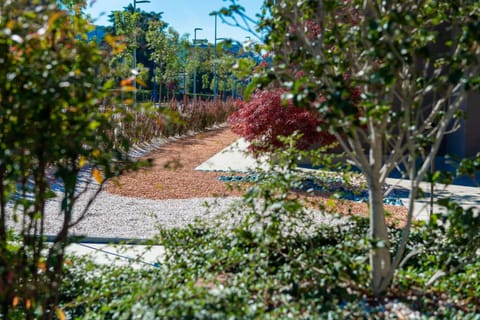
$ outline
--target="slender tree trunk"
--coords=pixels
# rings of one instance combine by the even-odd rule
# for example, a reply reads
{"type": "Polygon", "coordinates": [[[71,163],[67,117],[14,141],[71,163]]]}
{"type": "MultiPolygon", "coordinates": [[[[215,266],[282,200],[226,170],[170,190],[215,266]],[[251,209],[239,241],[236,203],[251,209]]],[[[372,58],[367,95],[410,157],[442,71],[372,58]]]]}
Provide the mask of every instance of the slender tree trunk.
{"type": "Polygon", "coordinates": [[[391,279],[389,275],[391,267],[391,261],[390,244],[386,225],[383,198],[383,193],[377,177],[373,176],[371,177],[367,177],[368,181],[369,193],[370,217],[370,236],[377,245],[373,247],[370,253],[370,261],[372,272],[372,288],[374,295],[378,296],[384,293],[389,284],[391,279]]]}
{"type": "Polygon", "coordinates": [[[159,93],[159,103],[162,103],[162,81],[160,76],[159,78],[159,91],[158,89],[159,93]]]}

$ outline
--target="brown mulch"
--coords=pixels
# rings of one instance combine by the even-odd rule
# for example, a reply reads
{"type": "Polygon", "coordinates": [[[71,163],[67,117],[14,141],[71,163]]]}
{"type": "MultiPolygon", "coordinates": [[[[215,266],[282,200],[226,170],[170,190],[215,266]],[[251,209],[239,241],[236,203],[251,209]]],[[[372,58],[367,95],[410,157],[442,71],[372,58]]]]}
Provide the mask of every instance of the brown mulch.
{"type": "Polygon", "coordinates": [[[219,172],[210,172],[198,171],[194,169],[215,154],[219,152],[239,138],[228,129],[224,128],[208,131],[167,143],[146,156],[154,161],[151,168],[143,169],[138,172],[131,172],[122,176],[116,181],[107,186],[106,191],[125,196],[154,199],[181,199],[223,196],[240,196],[241,192],[234,190],[230,191],[224,182],[217,180],[218,176],[226,174],[219,172]]]}
{"type": "MultiPolygon", "coordinates": [[[[226,174],[221,172],[212,172],[198,171],[194,169],[215,154],[219,152],[239,138],[227,128],[220,128],[169,142],[146,156],[154,161],[152,167],[138,172],[126,173],[117,180],[109,184],[106,189],[108,192],[124,196],[152,199],[181,199],[226,196],[239,196],[243,193],[236,188],[229,188],[227,184],[217,179],[217,177],[226,174]]],[[[353,214],[366,216],[368,212],[368,207],[366,203],[361,203],[345,200],[333,200],[323,195],[307,196],[311,206],[324,208],[326,212],[333,212],[348,215],[353,214]]],[[[388,213],[388,221],[393,224],[402,224],[406,215],[407,209],[402,206],[394,206],[386,205],[385,208],[388,213]]]]}

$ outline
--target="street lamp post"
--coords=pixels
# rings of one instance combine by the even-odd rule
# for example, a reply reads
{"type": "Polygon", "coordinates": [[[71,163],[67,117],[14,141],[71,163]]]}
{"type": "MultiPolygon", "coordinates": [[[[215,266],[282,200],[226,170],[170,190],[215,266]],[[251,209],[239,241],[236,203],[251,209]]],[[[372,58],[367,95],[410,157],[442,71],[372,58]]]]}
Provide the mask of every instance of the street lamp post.
{"type": "Polygon", "coordinates": [[[217,14],[215,14],[215,18],[214,35],[214,62],[213,60],[214,66],[213,74],[214,76],[214,99],[216,99],[217,93],[217,84],[216,67],[217,49],[217,14]]]}
{"type": "Polygon", "coordinates": [[[194,39],[193,43],[194,47],[194,69],[193,88],[193,95],[194,103],[196,103],[196,77],[197,69],[196,65],[197,61],[196,54],[196,49],[197,45],[196,43],[197,41],[196,36],[196,32],[200,30],[204,30],[201,28],[194,28],[194,39]]]}
{"type": "MultiPolygon", "coordinates": [[[[134,28],[135,28],[134,33],[134,39],[133,58],[132,67],[135,73],[134,75],[133,86],[135,90],[134,91],[134,102],[135,104],[137,99],[136,84],[135,77],[137,76],[136,69],[136,58],[137,60],[136,53],[136,47],[137,43],[136,34],[136,22],[134,28]]],[[[150,3],[150,0],[133,0],[133,13],[134,15],[136,11],[136,7],[137,3],[150,3]]]]}
{"type": "Polygon", "coordinates": [[[156,61],[154,59],[153,63],[154,67],[153,68],[153,74],[154,78],[153,89],[153,102],[156,103],[157,103],[157,87],[156,89],[157,83],[156,65],[156,61]]]}

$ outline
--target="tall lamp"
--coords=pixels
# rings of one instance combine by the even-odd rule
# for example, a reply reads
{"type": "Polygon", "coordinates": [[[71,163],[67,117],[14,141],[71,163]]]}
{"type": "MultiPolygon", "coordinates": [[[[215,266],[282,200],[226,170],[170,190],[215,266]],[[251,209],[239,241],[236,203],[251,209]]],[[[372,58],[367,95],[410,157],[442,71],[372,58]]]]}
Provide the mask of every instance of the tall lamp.
{"type": "Polygon", "coordinates": [[[194,28],[194,39],[193,43],[194,47],[194,69],[193,88],[193,94],[194,104],[196,101],[196,79],[197,69],[196,64],[197,60],[196,55],[196,49],[197,45],[196,32],[200,30],[204,30],[201,28],[194,28]]]}
{"type": "Polygon", "coordinates": [[[214,35],[214,59],[213,64],[214,88],[214,99],[216,99],[217,93],[217,83],[216,68],[217,50],[217,14],[215,14],[215,18],[214,35]]]}
{"type": "MultiPolygon", "coordinates": [[[[136,47],[137,43],[136,36],[136,31],[135,29],[134,31],[134,44],[135,46],[133,52],[133,59],[132,66],[133,70],[136,70],[136,58],[137,60],[136,53],[136,47]]],[[[137,3],[150,3],[150,0],[133,0],[133,13],[137,12],[136,11],[136,7],[137,3]]],[[[135,88],[134,93],[134,103],[136,103],[137,97],[136,87],[136,83],[135,78],[137,74],[134,75],[133,87],[135,88]]],[[[136,25],[135,28],[136,29],[136,25]]]]}

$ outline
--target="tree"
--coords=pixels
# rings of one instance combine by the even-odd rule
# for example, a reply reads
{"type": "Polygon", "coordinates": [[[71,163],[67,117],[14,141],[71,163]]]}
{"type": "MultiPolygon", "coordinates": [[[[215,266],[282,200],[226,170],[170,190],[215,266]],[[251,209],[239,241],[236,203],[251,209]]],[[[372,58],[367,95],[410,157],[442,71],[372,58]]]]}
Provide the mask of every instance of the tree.
{"type": "Polygon", "coordinates": [[[161,19],[162,13],[152,12],[148,13],[137,8],[134,12],[132,4],[130,4],[122,11],[113,11],[109,16],[109,20],[113,25],[106,30],[113,36],[121,37],[126,49],[116,53],[111,60],[110,65],[111,69],[117,72],[115,75],[118,79],[123,79],[131,76],[131,71],[133,64],[133,57],[135,52],[136,60],[137,78],[148,85],[153,71],[153,65],[151,62],[151,49],[147,43],[146,36],[149,24],[154,21],[161,24],[163,29],[167,26],[161,19]]]}
{"type": "Polygon", "coordinates": [[[148,47],[152,51],[150,59],[155,62],[157,69],[155,73],[158,80],[159,92],[159,99],[162,100],[162,85],[165,83],[174,82],[180,73],[181,58],[178,53],[182,51],[181,39],[177,31],[170,27],[165,31],[166,25],[163,21],[157,20],[150,20],[146,35],[146,39],[148,47]]]}
{"type": "Polygon", "coordinates": [[[257,66],[257,62],[254,58],[253,54],[250,52],[246,52],[237,60],[235,65],[233,66],[233,70],[235,78],[240,82],[236,89],[238,96],[243,97],[245,89],[250,82],[255,69],[257,66]]]}
{"type": "MultiPolygon", "coordinates": [[[[248,82],[257,63],[253,58],[253,54],[244,48],[244,45],[237,41],[230,39],[222,39],[222,41],[217,43],[216,66],[217,89],[221,92],[220,96],[226,97],[230,91],[232,96],[233,97],[241,97],[248,82]]],[[[214,91],[214,79],[212,78],[209,86],[212,91],[214,91]]]]}
{"type": "Polygon", "coordinates": [[[127,156],[129,143],[117,134],[115,118],[123,122],[128,119],[121,112],[122,105],[115,105],[111,91],[112,83],[101,80],[108,70],[105,62],[108,58],[95,42],[86,42],[86,34],[92,28],[76,10],[66,11],[58,8],[55,1],[44,1],[40,4],[24,0],[12,2],[3,2],[0,6],[0,62],[2,69],[0,79],[0,319],[53,319],[56,313],[59,319],[65,316],[57,306],[66,248],[71,241],[70,230],[85,218],[87,211],[107,180],[133,165],[127,156]],[[61,224],[58,232],[53,235],[51,245],[45,242],[46,205],[49,200],[58,196],[60,203],[58,214],[61,224]],[[79,197],[86,197],[87,205],[79,211],[73,211],[79,197]],[[54,189],[53,180],[62,186],[61,191],[54,189]]]}
{"type": "Polygon", "coordinates": [[[213,80],[213,46],[208,43],[206,39],[198,39],[197,37],[197,42],[196,57],[195,57],[193,48],[195,45],[192,40],[192,49],[190,59],[190,66],[192,74],[195,67],[197,70],[197,94],[201,96],[210,94],[214,93],[210,89],[209,83],[213,80]]]}
{"type": "MultiPolygon", "coordinates": [[[[367,180],[369,192],[371,253],[372,289],[375,295],[382,295],[390,284],[404,254],[412,223],[415,199],[420,193],[419,183],[426,177],[444,135],[455,128],[462,114],[462,106],[468,93],[479,88],[480,26],[480,5],[478,1],[460,0],[446,2],[429,0],[412,1],[336,0],[298,1],[288,0],[265,0],[260,28],[267,33],[266,48],[274,56],[272,68],[266,71],[263,77],[256,77],[254,86],[276,81],[290,91],[285,97],[293,99],[295,104],[305,106],[317,111],[325,121],[323,128],[334,134],[351,162],[361,170],[367,180]],[[386,179],[395,168],[399,168],[411,182],[408,216],[400,244],[393,254],[388,237],[383,204],[383,188],[386,179]],[[301,71],[303,75],[297,79],[294,75],[301,71]],[[359,101],[354,101],[355,91],[359,96],[359,101]]],[[[235,0],[225,13],[239,12],[235,0]]]]}
{"type": "MultiPolygon", "coordinates": [[[[138,44],[142,39],[141,35],[135,36],[137,31],[140,18],[140,12],[133,13],[128,11],[114,11],[110,14],[109,18],[112,25],[108,30],[109,33],[114,36],[119,36],[126,47],[126,49],[116,53],[112,58],[110,62],[110,67],[114,72],[114,76],[118,79],[123,79],[128,77],[131,75],[131,71],[133,64],[133,51],[138,49],[138,44]]],[[[139,68],[140,70],[139,74],[142,76],[147,72],[143,68],[139,68]]]]}
{"type": "MultiPolygon", "coordinates": [[[[217,50],[217,64],[216,68],[217,76],[217,86],[218,92],[221,97],[226,97],[228,92],[232,90],[232,82],[231,80],[234,72],[233,67],[237,61],[233,55],[227,53],[222,50],[217,50]]],[[[212,86],[213,84],[213,78],[212,80],[212,86]]]]}

